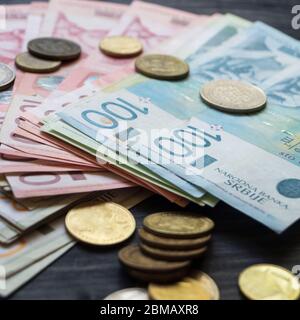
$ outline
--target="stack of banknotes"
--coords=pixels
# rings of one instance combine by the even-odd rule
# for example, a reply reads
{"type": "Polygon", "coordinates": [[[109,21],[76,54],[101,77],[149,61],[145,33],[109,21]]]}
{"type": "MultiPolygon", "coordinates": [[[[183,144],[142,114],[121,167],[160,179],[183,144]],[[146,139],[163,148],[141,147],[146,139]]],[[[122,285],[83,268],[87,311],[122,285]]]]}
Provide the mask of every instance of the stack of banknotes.
{"type": "Polygon", "coordinates": [[[300,45],[298,41],[261,22],[252,22],[230,14],[199,15],[135,0],[129,6],[98,1],[68,0],[52,0],[48,3],[4,6],[6,14],[6,29],[0,31],[1,37],[0,62],[14,66],[15,56],[26,49],[29,41],[38,37],[59,37],[79,43],[82,51],[79,60],[65,64],[57,71],[47,74],[17,71],[14,87],[0,92],[0,175],[0,265],[4,266],[7,280],[5,289],[0,289],[0,295],[8,295],[70,248],[74,243],[65,230],[63,220],[58,216],[81,201],[96,197],[115,201],[129,208],[156,192],[182,208],[190,202],[213,207],[221,200],[279,233],[283,231],[300,217],[300,157],[299,96],[300,45]],[[134,64],[135,58],[120,59],[106,56],[99,49],[99,42],[106,37],[115,35],[130,36],[138,39],[143,45],[143,54],[154,53],[173,55],[187,62],[191,71],[187,79],[179,81],[165,81],[148,78],[135,72],[134,64]],[[260,87],[266,92],[268,99],[266,109],[254,114],[228,114],[208,107],[200,98],[199,91],[205,83],[215,79],[230,79],[246,81],[260,87]]]}

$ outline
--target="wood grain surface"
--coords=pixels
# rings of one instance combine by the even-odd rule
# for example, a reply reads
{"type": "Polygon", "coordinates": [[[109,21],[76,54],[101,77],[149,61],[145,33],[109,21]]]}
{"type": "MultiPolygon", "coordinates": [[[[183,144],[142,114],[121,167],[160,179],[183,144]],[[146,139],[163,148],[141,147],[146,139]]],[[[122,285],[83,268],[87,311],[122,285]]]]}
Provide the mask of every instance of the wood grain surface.
{"type": "MultiPolygon", "coordinates": [[[[211,275],[216,281],[220,289],[222,299],[243,299],[239,292],[237,285],[237,279],[240,272],[246,267],[255,263],[272,263],[280,265],[290,270],[295,265],[300,265],[300,224],[296,224],[285,233],[279,236],[236,210],[221,202],[216,208],[201,208],[195,205],[190,205],[187,209],[207,215],[215,221],[216,226],[210,248],[206,255],[195,266],[211,275]]],[[[40,274],[11,297],[13,299],[101,299],[113,291],[141,284],[132,279],[124,272],[119,263],[117,257],[118,248],[110,249],[98,249],[79,244],[40,274]]],[[[153,2],[197,13],[210,14],[216,12],[229,12],[253,21],[260,20],[299,39],[300,31],[292,30],[291,25],[291,8],[300,1],[264,0],[168,0],[161,1],[157,0],[153,2]]],[[[180,209],[160,197],[155,196],[132,209],[139,227],[143,218],[150,213],[158,211],[180,209]]],[[[0,4],[25,3],[28,1],[0,1],[0,4]]],[[[136,236],[128,242],[134,243],[138,241],[136,236]]],[[[129,1],[114,1],[118,2],[129,3],[129,1]]]]}

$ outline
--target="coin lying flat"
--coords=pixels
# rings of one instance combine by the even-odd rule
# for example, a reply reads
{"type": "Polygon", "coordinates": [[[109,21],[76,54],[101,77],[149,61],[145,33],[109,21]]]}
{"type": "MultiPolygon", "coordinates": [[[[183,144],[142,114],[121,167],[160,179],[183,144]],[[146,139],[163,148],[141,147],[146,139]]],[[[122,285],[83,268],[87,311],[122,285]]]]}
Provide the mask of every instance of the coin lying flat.
{"type": "Polygon", "coordinates": [[[134,278],[143,282],[166,283],[175,282],[180,280],[184,277],[185,277],[189,270],[189,268],[183,268],[185,269],[176,270],[171,272],[159,273],[146,272],[132,269],[127,270],[130,276],[134,278]]]}
{"type": "Polygon", "coordinates": [[[41,73],[46,73],[53,72],[57,70],[58,70],[61,65],[60,61],[47,60],[38,58],[33,56],[29,53],[28,52],[25,52],[18,54],[15,59],[16,66],[20,69],[26,72],[41,73]]]}
{"type": "Polygon", "coordinates": [[[200,271],[193,271],[180,281],[176,283],[165,285],[150,283],[148,287],[148,292],[151,299],[158,300],[220,300],[220,295],[219,290],[216,284],[213,279],[206,274],[200,271]]]}
{"type": "Polygon", "coordinates": [[[55,60],[66,61],[75,59],[79,57],[81,53],[81,49],[80,46],[72,41],[64,39],[51,37],[46,37],[42,38],[37,38],[29,41],[27,47],[29,52],[33,55],[37,57],[51,60],[55,60]]]}
{"type": "Polygon", "coordinates": [[[103,39],[100,43],[99,47],[101,51],[105,54],[109,56],[120,58],[126,58],[135,56],[141,53],[143,49],[141,42],[137,39],[132,37],[124,36],[111,36],[103,39]]]}
{"type": "Polygon", "coordinates": [[[257,264],[247,268],[240,274],[238,283],[241,291],[248,299],[255,300],[297,300],[300,296],[300,284],[298,279],[290,271],[279,266],[268,264],[257,264]]]}
{"type": "Polygon", "coordinates": [[[140,245],[142,251],[147,255],[155,259],[160,259],[168,261],[183,261],[195,259],[200,257],[207,251],[207,247],[203,247],[199,249],[185,250],[169,250],[154,248],[144,244],[140,245]]]}
{"type": "Polygon", "coordinates": [[[185,239],[190,238],[195,238],[207,233],[213,229],[214,225],[213,221],[206,217],[202,216],[198,214],[186,212],[159,212],[147,216],[144,220],[143,223],[146,230],[155,234],[166,237],[181,238],[185,239]]]}
{"type": "Polygon", "coordinates": [[[134,288],[129,288],[117,291],[110,294],[103,299],[105,300],[149,300],[149,298],[148,293],[146,289],[137,287],[132,287],[134,288]]]}
{"type": "Polygon", "coordinates": [[[214,80],[205,84],[201,89],[200,94],[203,100],[212,107],[222,111],[233,113],[247,113],[256,112],[262,109],[266,106],[267,98],[265,93],[259,88],[251,84],[236,80],[214,80]]]}
{"type": "Polygon", "coordinates": [[[65,222],[66,227],[70,234],[78,240],[89,244],[102,246],[109,245],[114,245],[124,241],[130,237],[134,233],[136,225],[134,217],[129,210],[118,204],[111,202],[101,202],[94,200],[78,206],[70,210],[66,216],[65,222]]]}
{"type": "Polygon", "coordinates": [[[187,77],[189,72],[189,68],[188,64],[181,60],[173,56],[157,54],[148,54],[140,57],[136,59],[135,64],[136,71],[139,72],[148,77],[164,80],[178,80],[183,79],[187,77]]]}
{"type": "Polygon", "coordinates": [[[140,249],[138,245],[131,245],[124,248],[119,251],[119,260],[127,267],[142,271],[151,272],[169,272],[174,271],[188,267],[191,261],[172,262],[160,260],[153,259],[143,254],[140,249]]]}
{"type": "Polygon", "coordinates": [[[8,87],[12,85],[15,79],[15,73],[13,69],[12,69],[7,65],[3,63],[0,63],[0,91],[7,89],[8,87]]]}
{"type": "Polygon", "coordinates": [[[179,239],[173,238],[161,237],[149,232],[143,228],[139,230],[139,235],[142,242],[156,248],[163,249],[168,249],[172,250],[177,249],[181,250],[186,249],[188,250],[193,249],[200,248],[207,244],[210,240],[211,239],[211,235],[206,235],[198,238],[192,239],[179,239]]]}

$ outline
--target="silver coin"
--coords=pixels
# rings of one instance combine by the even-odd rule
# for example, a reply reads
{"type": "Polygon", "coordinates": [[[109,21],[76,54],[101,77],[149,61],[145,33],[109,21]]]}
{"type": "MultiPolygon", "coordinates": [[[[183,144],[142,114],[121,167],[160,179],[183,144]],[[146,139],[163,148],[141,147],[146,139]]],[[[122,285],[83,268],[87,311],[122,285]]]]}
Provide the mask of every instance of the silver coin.
{"type": "Polygon", "coordinates": [[[7,89],[13,83],[15,79],[15,73],[13,69],[7,65],[3,63],[0,63],[0,91],[3,90],[7,89]]]}
{"type": "Polygon", "coordinates": [[[201,88],[200,94],[205,103],[209,104],[212,107],[219,110],[232,113],[245,113],[256,112],[262,109],[266,106],[267,99],[266,95],[263,90],[249,83],[237,80],[231,80],[214,80],[207,83],[201,88]]]}
{"type": "Polygon", "coordinates": [[[117,291],[110,294],[103,299],[105,300],[149,300],[149,298],[147,290],[143,288],[133,287],[134,288],[129,288],[117,291]]]}

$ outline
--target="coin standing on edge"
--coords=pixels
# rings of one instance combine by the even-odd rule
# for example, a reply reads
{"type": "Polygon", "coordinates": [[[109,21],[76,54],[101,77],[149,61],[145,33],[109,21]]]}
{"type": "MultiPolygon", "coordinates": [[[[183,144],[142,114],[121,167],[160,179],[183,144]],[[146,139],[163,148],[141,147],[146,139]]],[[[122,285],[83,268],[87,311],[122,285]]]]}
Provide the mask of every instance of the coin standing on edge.
{"type": "Polygon", "coordinates": [[[148,231],[161,236],[186,239],[189,238],[196,238],[209,232],[214,228],[214,222],[210,219],[195,213],[179,212],[173,211],[175,212],[169,211],[171,212],[160,212],[149,215],[145,218],[143,222],[144,228],[148,231]]]}
{"type": "Polygon", "coordinates": [[[147,290],[144,288],[135,287],[131,288],[128,288],[117,291],[110,294],[103,299],[105,300],[149,300],[149,298],[147,290]]]}
{"type": "Polygon", "coordinates": [[[141,43],[138,39],[132,37],[126,36],[110,36],[105,38],[100,42],[100,43],[99,47],[102,52],[107,55],[112,57],[121,58],[127,58],[135,56],[141,53],[143,49],[143,47],[141,43]]]}
{"type": "Polygon", "coordinates": [[[29,41],[27,46],[29,53],[39,58],[52,60],[67,61],[77,59],[81,53],[81,49],[79,45],[72,41],[64,39],[51,37],[44,37],[42,38],[37,38],[29,41]]]}
{"type": "Polygon", "coordinates": [[[158,300],[220,300],[220,295],[219,290],[214,280],[209,276],[203,272],[195,270],[191,272],[184,278],[178,282],[173,284],[165,285],[160,284],[150,283],[148,287],[148,292],[151,299],[158,300]]]}
{"type": "Polygon", "coordinates": [[[297,300],[300,296],[300,283],[297,277],[288,270],[279,266],[268,264],[256,264],[247,268],[240,274],[238,282],[241,291],[245,297],[251,300],[297,300]]]}
{"type": "Polygon", "coordinates": [[[129,268],[131,268],[142,271],[151,272],[169,272],[174,271],[188,267],[190,265],[190,261],[170,262],[162,260],[153,259],[143,254],[138,245],[130,245],[120,250],[118,255],[120,260],[122,264],[129,268]]]}
{"type": "Polygon", "coordinates": [[[0,91],[4,90],[11,86],[13,83],[15,79],[15,73],[13,69],[9,66],[3,63],[0,63],[0,91]]]}
{"type": "Polygon", "coordinates": [[[134,233],[136,226],[135,219],[129,210],[118,204],[111,202],[101,202],[94,200],[78,206],[70,210],[66,216],[65,223],[67,229],[71,235],[78,240],[89,244],[103,246],[114,245],[126,240],[134,233]]]}
{"type": "Polygon", "coordinates": [[[262,109],[266,106],[267,99],[266,95],[262,89],[249,83],[237,80],[225,80],[214,80],[207,83],[202,87],[200,91],[200,95],[203,101],[207,104],[216,109],[227,112],[232,113],[240,113],[238,114],[256,112],[262,109]]]}
{"type": "Polygon", "coordinates": [[[156,54],[148,54],[140,57],[136,59],[135,64],[136,71],[148,77],[157,79],[162,80],[178,80],[183,79],[187,77],[189,73],[189,65],[185,62],[173,56],[168,55],[156,54]]]}
{"type": "Polygon", "coordinates": [[[15,63],[18,68],[26,72],[41,73],[46,73],[53,72],[59,69],[61,65],[61,61],[57,61],[41,59],[34,56],[27,52],[23,52],[18,54],[15,59],[15,63]]]}

